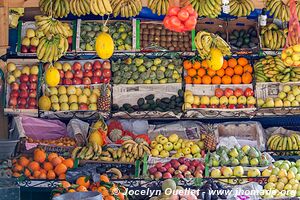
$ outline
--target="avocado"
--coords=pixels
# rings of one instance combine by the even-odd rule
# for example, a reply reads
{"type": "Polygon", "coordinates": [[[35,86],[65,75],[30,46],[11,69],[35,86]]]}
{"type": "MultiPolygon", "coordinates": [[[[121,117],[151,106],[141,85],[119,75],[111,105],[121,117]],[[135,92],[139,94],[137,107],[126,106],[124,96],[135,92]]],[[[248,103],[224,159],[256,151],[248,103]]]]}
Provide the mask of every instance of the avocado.
{"type": "Polygon", "coordinates": [[[137,102],[138,106],[140,106],[144,105],[145,101],[143,98],[139,98],[137,102]]]}
{"type": "Polygon", "coordinates": [[[238,41],[235,46],[239,48],[242,46],[242,42],[240,41],[238,41]]]}
{"type": "Polygon", "coordinates": [[[156,104],[157,104],[161,101],[158,97],[158,99],[156,99],[156,104]]]}
{"type": "Polygon", "coordinates": [[[244,44],[249,44],[250,43],[250,39],[247,37],[245,38],[244,39],[244,44]]]}
{"type": "Polygon", "coordinates": [[[176,105],[174,104],[169,104],[169,108],[171,109],[175,109],[176,105]]]}
{"type": "Polygon", "coordinates": [[[149,104],[155,104],[155,101],[151,99],[152,100],[147,100],[146,103],[149,104]]]}
{"type": "Polygon", "coordinates": [[[240,30],[239,35],[239,37],[243,37],[246,33],[246,31],[244,30],[240,30]]]}
{"type": "Polygon", "coordinates": [[[234,35],[232,33],[229,37],[230,40],[236,40],[238,38],[234,35]]]}
{"type": "Polygon", "coordinates": [[[164,110],[162,108],[158,107],[157,107],[154,109],[155,111],[164,112],[164,110]]]}
{"type": "Polygon", "coordinates": [[[173,101],[177,100],[176,99],[176,95],[172,95],[174,96],[171,96],[170,100],[173,101]]]}
{"type": "Polygon", "coordinates": [[[178,92],[178,96],[180,97],[184,97],[184,91],[181,89],[179,89],[178,92]]]}
{"type": "Polygon", "coordinates": [[[150,104],[145,104],[141,106],[141,109],[144,110],[144,111],[149,109],[150,108],[150,104]]]}
{"type": "Polygon", "coordinates": [[[132,107],[131,104],[127,103],[125,103],[124,105],[123,103],[123,108],[125,108],[127,110],[132,107]]]}
{"type": "Polygon", "coordinates": [[[130,109],[127,109],[128,114],[129,113],[133,113],[135,110],[132,108],[128,108],[130,109]]]}
{"type": "Polygon", "coordinates": [[[153,100],[154,99],[154,95],[152,94],[148,95],[144,98],[147,100],[153,100]]]}
{"type": "Polygon", "coordinates": [[[231,45],[235,46],[237,42],[236,38],[235,40],[231,40],[230,43],[231,45]]]}
{"type": "Polygon", "coordinates": [[[123,107],[122,107],[118,110],[122,112],[126,111],[127,110],[123,107]]]}
{"type": "Polygon", "coordinates": [[[150,104],[150,108],[151,110],[155,110],[156,106],[157,107],[156,103],[152,104],[150,104]]]}
{"type": "Polygon", "coordinates": [[[175,100],[177,104],[183,102],[183,98],[181,97],[177,97],[176,100],[175,100]]]}
{"type": "Polygon", "coordinates": [[[113,104],[112,107],[113,112],[114,111],[118,111],[119,110],[119,106],[117,104],[113,104]]]}
{"type": "Polygon", "coordinates": [[[132,109],[136,111],[140,110],[139,109],[139,106],[138,105],[134,105],[133,107],[132,105],[132,109]]]}
{"type": "Polygon", "coordinates": [[[170,99],[166,97],[161,99],[162,102],[167,104],[170,103],[170,99]]]}
{"type": "Polygon", "coordinates": [[[237,39],[239,36],[239,32],[236,30],[235,29],[232,33],[237,39]]]}
{"type": "Polygon", "coordinates": [[[168,107],[167,104],[163,103],[164,102],[159,102],[158,105],[160,108],[164,109],[168,107]]]}

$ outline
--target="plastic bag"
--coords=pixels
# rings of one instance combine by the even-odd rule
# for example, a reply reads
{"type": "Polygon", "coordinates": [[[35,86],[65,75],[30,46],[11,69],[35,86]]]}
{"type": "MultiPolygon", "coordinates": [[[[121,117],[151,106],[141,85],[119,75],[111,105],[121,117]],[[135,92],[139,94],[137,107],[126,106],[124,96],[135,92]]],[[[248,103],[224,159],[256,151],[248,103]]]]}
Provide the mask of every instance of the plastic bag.
{"type": "Polygon", "coordinates": [[[196,25],[197,21],[198,14],[197,13],[189,3],[189,1],[185,1],[185,3],[179,0],[170,0],[169,3],[169,7],[168,12],[164,19],[163,23],[166,28],[173,31],[178,32],[182,32],[194,30],[196,25]]]}

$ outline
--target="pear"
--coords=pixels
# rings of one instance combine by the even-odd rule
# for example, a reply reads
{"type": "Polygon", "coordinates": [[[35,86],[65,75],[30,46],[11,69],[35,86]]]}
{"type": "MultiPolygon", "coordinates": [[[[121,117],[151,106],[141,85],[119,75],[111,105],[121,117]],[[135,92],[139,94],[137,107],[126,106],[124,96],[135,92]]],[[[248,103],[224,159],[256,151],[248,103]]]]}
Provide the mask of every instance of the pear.
{"type": "Polygon", "coordinates": [[[237,155],[239,155],[237,150],[238,149],[235,148],[231,149],[231,150],[229,154],[232,158],[235,158],[239,156],[237,155]]]}
{"type": "Polygon", "coordinates": [[[242,165],[246,166],[249,165],[249,161],[247,156],[244,156],[240,161],[241,165],[242,165]]]}

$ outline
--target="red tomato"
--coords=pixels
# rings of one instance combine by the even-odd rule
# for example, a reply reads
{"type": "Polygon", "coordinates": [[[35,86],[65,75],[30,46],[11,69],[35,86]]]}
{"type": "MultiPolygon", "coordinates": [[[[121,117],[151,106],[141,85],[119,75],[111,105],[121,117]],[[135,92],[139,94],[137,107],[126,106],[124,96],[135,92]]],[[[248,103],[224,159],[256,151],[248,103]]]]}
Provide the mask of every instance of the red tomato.
{"type": "Polygon", "coordinates": [[[196,12],[195,11],[192,6],[193,5],[190,5],[183,8],[191,15],[192,15],[196,12]]]}
{"type": "Polygon", "coordinates": [[[165,16],[164,20],[163,21],[164,26],[168,29],[170,29],[170,17],[169,16],[165,16]]]}
{"type": "Polygon", "coordinates": [[[178,16],[174,16],[170,17],[170,25],[171,27],[176,29],[180,27],[181,23],[181,21],[176,17],[178,16]]]}
{"type": "Polygon", "coordinates": [[[177,14],[179,20],[183,21],[183,22],[187,20],[189,18],[189,14],[188,11],[184,10],[186,9],[182,9],[178,12],[178,16],[177,14]]]}
{"type": "Polygon", "coordinates": [[[167,15],[172,16],[176,16],[180,10],[180,8],[178,7],[173,7],[169,8],[167,15]]]}
{"type": "Polygon", "coordinates": [[[197,22],[197,18],[193,16],[190,17],[186,20],[184,24],[187,31],[188,30],[193,30],[194,29],[197,22]]]}

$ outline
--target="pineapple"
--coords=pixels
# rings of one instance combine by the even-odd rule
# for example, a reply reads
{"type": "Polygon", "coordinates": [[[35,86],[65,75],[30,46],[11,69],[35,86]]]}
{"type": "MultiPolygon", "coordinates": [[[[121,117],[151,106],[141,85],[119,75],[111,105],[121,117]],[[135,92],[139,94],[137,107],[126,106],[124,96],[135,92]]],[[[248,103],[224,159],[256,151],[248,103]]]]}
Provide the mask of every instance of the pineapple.
{"type": "Polygon", "coordinates": [[[97,104],[98,110],[103,111],[110,111],[111,103],[111,92],[108,84],[102,84],[100,88],[100,96],[99,96],[97,104]]]}
{"type": "Polygon", "coordinates": [[[217,144],[216,139],[214,132],[214,130],[213,125],[208,125],[207,132],[206,131],[204,141],[205,149],[208,151],[215,151],[216,149],[217,144]]]}

